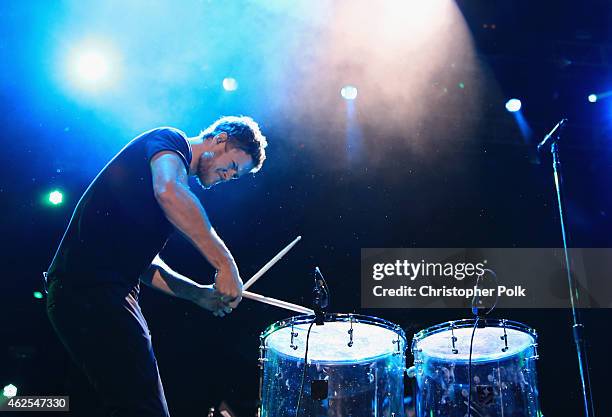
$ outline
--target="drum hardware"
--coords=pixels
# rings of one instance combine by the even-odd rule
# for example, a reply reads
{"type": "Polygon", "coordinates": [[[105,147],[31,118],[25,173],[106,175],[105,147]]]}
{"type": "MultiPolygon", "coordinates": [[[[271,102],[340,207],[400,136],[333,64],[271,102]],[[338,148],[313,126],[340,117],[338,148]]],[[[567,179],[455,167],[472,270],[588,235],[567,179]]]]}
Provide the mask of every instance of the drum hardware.
{"type": "Polygon", "coordinates": [[[374,376],[374,372],[377,370],[374,370],[371,368],[366,372],[366,376],[368,377],[368,382],[371,384],[377,378],[374,376]],[[375,371],[373,372],[371,371],[375,371]]]}
{"type": "Polygon", "coordinates": [[[539,355],[537,350],[538,344],[539,343],[535,343],[532,345],[533,349],[533,355],[527,358],[527,359],[531,359],[535,360],[539,359],[539,355]]]}
{"type": "Polygon", "coordinates": [[[263,343],[263,341],[260,337],[260,345],[259,347],[260,355],[258,359],[259,367],[262,368],[263,368],[263,363],[268,360],[265,357],[265,351],[266,349],[263,343]]]}
{"type": "Polygon", "coordinates": [[[321,380],[315,380],[311,381],[311,398],[314,400],[320,401],[324,400],[328,398],[328,382],[325,378],[321,380]]]}
{"type": "Polygon", "coordinates": [[[504,319],[502,319],[502,326],[504,333],[504,335],[499,338],[504,341],[505,346],[501,349],[502,352],[506,352],[508,349],[508,338],[506,330],[506,320],[504,319]]]}
{"type": "Polygon", "coordinates": [[[452,349],[452,353],[454,354],[458,354],[458,349],[456,349],[456,345],[455,344],[457,340],[457,339],[454,334],[454,324],[455,323],[451,324],[451,335],[452,349]]]}
{"type": "Polygon", "coordinates": [[[398,355],[402,354],[402,351],[400,346],[400,342],[399,333],[398,334],[397,339],[392,341],[392,343],[397,345],[397,350],[394,354],[394,355],[398,355]]]}
{"type": "Polygon", "coordinates": [[[353,317],[354,316],[350,315],[350,328],[348,331],[350,338],[349,342],[347,344],[348,347],[352,347],[353,345],[353,317]]]}
{"type": "Polygon", "coordinates": [[[293,350],[297,350],[299,346],[295,345],[294,344],[294,338],[296,338],[298,337],[298,333],[296,332],[294,332],[294,323],[292,319],[291,324],[291,337],[290,346],[293,350]]]}

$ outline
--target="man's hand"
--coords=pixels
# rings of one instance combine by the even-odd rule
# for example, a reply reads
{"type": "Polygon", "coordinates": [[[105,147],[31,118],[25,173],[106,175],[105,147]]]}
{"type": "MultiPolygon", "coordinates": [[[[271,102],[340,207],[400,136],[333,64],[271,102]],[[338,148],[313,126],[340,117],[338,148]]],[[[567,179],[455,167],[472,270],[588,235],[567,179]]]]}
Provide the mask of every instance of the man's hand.
{"type": "Polygon", "coordinates": [[[215,289],[214,285],[198,285],[198,287],[192,290],[191,299],[194,303],[207,310],[212,311],[214,316],[222,317],[232,312],[232,307],[221,300],[221,295],[215,289]]]}
{"type": "Polygon", "coordinates": [[[243,283],[240,277],[237,266],[235,264],[219,269],[215,275],[215,282],[214,287],[221,297],[221,301],[227,304],[232,308],[236,308],[242,299],[243,283]]]}

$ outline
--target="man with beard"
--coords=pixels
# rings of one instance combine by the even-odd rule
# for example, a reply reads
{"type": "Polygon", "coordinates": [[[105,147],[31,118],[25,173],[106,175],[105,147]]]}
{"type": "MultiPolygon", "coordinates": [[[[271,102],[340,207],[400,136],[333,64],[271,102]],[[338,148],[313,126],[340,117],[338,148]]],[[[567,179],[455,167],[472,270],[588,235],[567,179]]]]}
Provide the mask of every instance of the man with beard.
{"type": "Polygon", "coordinates": [[[197,136],[189,138],[181,131],[173,128],[158,128],[144,133],[133,140],[114,157],[96,177],[80,199],[46,276],[48,289],[47,312],[54,329],[74,360],[84,371],[103,401],[106,414],[114,416],[169,416],[168,410],[146,321],[138,303],[139,281],[172,295],[189,300],[221,317],[233,310],[241,300],[242,283],[237,266],[229,250],[211,225],[204,208],[188,187],[188,176],[195,176],[204,189],[258,171],[264,162],[267,143],[257,124],[250,117],[222,117],[197,136]],[[158,256],[173,229],[178,229],[208,261],[216,270],[214,285],[201,285],[173,271],[158,256]]]}

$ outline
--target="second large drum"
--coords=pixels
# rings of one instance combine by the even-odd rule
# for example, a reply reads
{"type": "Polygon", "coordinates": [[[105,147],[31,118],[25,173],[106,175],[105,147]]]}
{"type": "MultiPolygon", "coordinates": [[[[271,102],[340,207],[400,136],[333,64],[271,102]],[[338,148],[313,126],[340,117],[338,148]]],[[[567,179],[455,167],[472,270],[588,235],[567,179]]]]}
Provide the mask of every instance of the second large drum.
{"type": "Polygon", "coordinates": [[[418,332],[414,337],[412,345],[417,383],[416,410],[417,417],[443,416],[448,417],[463,417],[468,415],[468,403],[471,409],[469,415],[476,417],[540,417],[536,371],[537,347],[535,330],[521,323],[507,320],[490,319],[478,321],[467,319],[443,323],[418,332]]]}

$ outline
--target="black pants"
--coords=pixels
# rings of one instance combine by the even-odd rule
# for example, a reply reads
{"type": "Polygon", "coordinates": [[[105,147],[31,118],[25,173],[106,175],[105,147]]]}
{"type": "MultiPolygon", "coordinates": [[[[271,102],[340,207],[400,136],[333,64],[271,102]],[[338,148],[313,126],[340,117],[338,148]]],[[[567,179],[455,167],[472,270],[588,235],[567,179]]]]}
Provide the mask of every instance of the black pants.
{"type": "Polygon", "coordinates": [[[47,311],[50,320],[56,332],[74,360],[83,370],[102,399],[106,413],[110,416],[151,417],[168,417],[169,414],[147,324],[138,304],[138,286],[130,288],[117,284],[106,284],[83,288],[75,286],[60,279],[50,279],[48,286],[47,311]]]}

